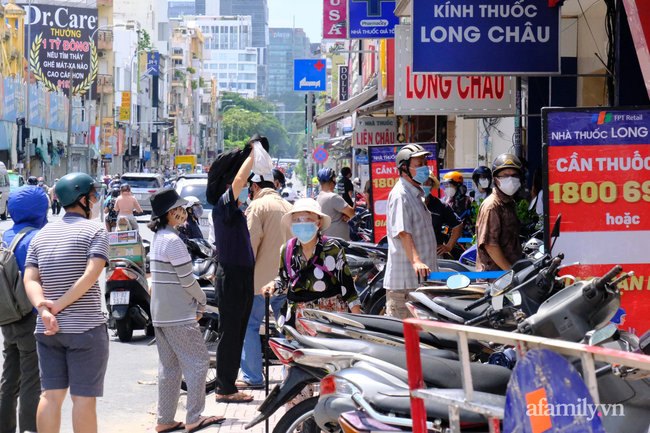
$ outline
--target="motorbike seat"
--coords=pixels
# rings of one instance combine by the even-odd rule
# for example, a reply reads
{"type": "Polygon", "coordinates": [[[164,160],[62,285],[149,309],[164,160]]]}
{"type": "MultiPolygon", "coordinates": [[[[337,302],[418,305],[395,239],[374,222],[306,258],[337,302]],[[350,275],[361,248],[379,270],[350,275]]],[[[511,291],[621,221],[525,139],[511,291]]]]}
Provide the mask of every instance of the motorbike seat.
{"type": "MultiPolygon", "coordinates": [[[[397,391],[388,395],[382,393],[378,393],[368,399],[371,404],[379,411],[385,413],[393,413],[399,416],[411,417],[411,404],[409,391],[397,391]]],[[[427,402],[425,406],[428,420],[439,419],[449,419],[448,405],[434,402],[427,402]]],[[[505,407],[505,396],[481,392],[475,392],[474,397],[474,401],[478,403],[499,407],[505,407]]],[[[459,413],[461,422],[468,423],[482,423],[487,422],[487,417],[478,413],[461,409],[459,413]]],[[[462,400],[464,395],[462,389],[446,389],[437,391],[446,395],[455,397],[462,400]]]]}
{"type": "Polygon", "coordinates": [[[467,320],[473,319],[483,314],[487,309],[490,303],[487,303],[474,309],[469,311],[465,311],[464,308],[476,300],[472,299],[467,300],[448,297],[437,297],[432,300],[437,304],[443,307],[449,311],[467,320]]]}
{"type": "MultiPolygon", "coordinates": [[[[396,336],[403,337],[404,333],[404,327],[401,319],[389,316],[382,316],[360,315],[349,313],[336,313],[339,315],[358,322],[365,326],[366,330],[384,333],[396,336]]],[[[450,337],[443,335],[436,335],[426,332],[419,332],[420,338],[420,342],[427,345],[438,348],[456,350],[457,348],[457,342],[455,338],[450,337]]],[[[468,340],[470,352],[477,353],[482,351],[482,346],[475,340],[468,340]]]]}

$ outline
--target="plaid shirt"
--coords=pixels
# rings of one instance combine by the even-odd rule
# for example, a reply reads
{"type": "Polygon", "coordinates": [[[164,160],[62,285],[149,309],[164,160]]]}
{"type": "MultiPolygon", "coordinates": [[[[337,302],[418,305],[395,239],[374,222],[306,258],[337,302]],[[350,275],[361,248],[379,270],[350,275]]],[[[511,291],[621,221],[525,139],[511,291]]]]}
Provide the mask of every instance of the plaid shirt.
{"type": "Polygon", "coordinates": [[[432,272],[437,272],[436,241],[430,213],[423,202],[424,193],[422,189],[413,185],[401,177],[399,182],[393,188],[389,195],[387,213],[387,229],[389,248],[384,284],[385,288],[391,290],[414,289],[418,287],[418,282],[416,274],[399,237],[399,233],[404,232],[411,234],[417,252],[422,263],[426,264],[432,272]]]}

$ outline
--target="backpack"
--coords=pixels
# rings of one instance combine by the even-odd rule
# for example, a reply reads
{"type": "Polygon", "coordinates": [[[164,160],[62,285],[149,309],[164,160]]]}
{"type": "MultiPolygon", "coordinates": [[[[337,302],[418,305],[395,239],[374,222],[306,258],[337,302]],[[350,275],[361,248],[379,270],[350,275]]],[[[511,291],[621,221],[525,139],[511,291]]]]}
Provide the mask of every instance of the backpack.
{"type": "Polygon", "coordinates": [[[14,252],[18,244],[24,237],[28,233],[36,229],[32,227],[25,227],[17,234],[9,247],[5,248],[6,244],[0,244],[0,326],[6,325],[15,322],[19,320],[33,310],[33,306],[30,301],[26,293],[23,280],[23,276],[19,268],[14,252]]]}

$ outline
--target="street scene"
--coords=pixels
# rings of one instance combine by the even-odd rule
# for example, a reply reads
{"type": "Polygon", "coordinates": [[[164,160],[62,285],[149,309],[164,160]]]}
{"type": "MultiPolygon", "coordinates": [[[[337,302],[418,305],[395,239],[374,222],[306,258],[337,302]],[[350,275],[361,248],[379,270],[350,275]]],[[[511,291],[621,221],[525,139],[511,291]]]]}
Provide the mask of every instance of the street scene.
{"type": "Polygon", "coordinates": [[[650,142],[650,2],[639,0],[28,0],[0,4],[6,24],[0,31],[0,321],[1,334],[0,433],[244,432],[261,433],[543,433],[547,432],[650,433],[650,142]]]}

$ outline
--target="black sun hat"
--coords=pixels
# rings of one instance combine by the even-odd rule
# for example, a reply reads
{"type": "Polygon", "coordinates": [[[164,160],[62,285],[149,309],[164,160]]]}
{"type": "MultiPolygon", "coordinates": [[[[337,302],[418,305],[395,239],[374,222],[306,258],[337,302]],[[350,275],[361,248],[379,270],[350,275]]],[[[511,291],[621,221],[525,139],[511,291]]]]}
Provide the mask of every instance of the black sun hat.
{"type": "Polygon", "coordinates": [[[178,193],[171,186],[166,188],[163,188],[150,196],[150,200],[152,208],[151,219],[158,218],[175,208],[182,206],[188,203],[188,201],[180,197],[178,193]]]}

